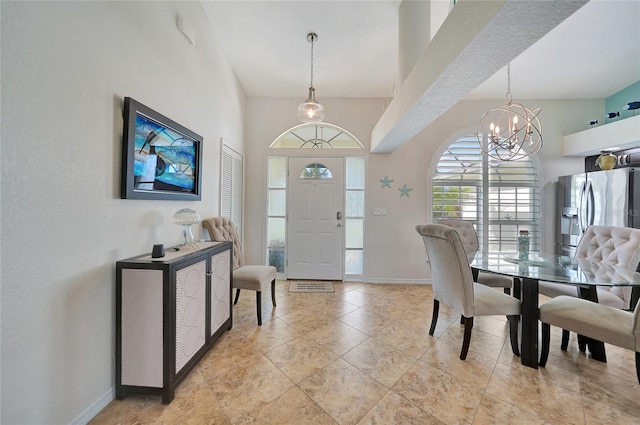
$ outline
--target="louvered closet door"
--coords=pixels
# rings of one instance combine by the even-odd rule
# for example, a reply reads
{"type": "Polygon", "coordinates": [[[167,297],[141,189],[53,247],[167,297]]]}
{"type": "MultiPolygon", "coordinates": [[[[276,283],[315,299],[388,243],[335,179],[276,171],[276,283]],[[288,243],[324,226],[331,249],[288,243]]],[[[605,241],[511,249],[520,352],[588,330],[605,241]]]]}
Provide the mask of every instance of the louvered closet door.
{"type": "Polygon", "coordinates": [[[225,144],[223,143],[222,147],[221,164],[220,210],[220,216],[230,218],[237,228],[239,237],[242,238],[242,220],[243,198],[243,156],[225,144]]]}

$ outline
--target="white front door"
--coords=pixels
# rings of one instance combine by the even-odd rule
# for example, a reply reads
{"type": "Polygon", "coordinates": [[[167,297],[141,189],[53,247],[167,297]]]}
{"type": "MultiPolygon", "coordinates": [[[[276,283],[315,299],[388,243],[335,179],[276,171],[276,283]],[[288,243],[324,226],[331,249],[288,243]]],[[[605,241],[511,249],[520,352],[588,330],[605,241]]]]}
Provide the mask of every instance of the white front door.
{"type": "Polygon", "coordinates": [[[344,245],[343,241],[344,189],[344,158],[310,158],[290,157],[288,183],[289,191],[287,231],[287,278],[298,279],[342,280],[343,272],[343,257],[344,245]]]}

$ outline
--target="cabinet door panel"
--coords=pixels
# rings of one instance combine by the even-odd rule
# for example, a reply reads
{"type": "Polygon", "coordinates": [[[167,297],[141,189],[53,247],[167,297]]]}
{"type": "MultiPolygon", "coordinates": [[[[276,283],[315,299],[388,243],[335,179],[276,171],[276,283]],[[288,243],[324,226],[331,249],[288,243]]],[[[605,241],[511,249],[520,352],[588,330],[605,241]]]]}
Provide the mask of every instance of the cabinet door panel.
{"type": "Polygon", "coordinates": [[[122,269],[122,290],[121,294],[122,308],[122,335],[121,356],[122,360],[121,379],[122,385],[143,386],[158,388],[163,387],[163,335],[162,331],[163,315],[163,295],[162,290],[163,272],[159,270],[122,269]],[[146,308],[139,308],[142,304],[146,308]]]}
{"type": "Polygon", "coordinates": [[[211,336],[229,319],[231,314],[230,291],[230,249],[212,256],[211,291],[211,336]]]}
{"type": "Polygon", "coordinates": [[[205,343],[206,299],[206,258],[199,262],[179,270],[176,273],[176,372],[177,374],[205,343]]]}

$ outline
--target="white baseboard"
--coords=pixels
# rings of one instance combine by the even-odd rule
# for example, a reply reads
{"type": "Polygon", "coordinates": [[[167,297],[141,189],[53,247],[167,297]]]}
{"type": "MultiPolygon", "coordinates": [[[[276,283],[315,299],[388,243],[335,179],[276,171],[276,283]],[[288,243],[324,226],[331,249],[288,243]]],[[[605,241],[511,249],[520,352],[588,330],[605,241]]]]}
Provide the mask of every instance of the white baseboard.
{"type": "Polygon", "coordinates": [[[382,278],[367,278],[364,283],[373,283],[396,284],[432,284],[432,279],[404,279],[382,278]]]}
{"type": "Polygon", "coordinates": [[[363,283],[365,282],[363,277],[359,276],[357,277],[344,277],[342,280],[342,282],[348,282],[359,283],[363,283]]]}
{"type": "Polygon", "coordinates": [[[110,403],[115,397],[115,387],[111,387],[110,389],[97,399],[86,409],[77,417],[69,425],[85,425],[92,419],[110,403]]]}

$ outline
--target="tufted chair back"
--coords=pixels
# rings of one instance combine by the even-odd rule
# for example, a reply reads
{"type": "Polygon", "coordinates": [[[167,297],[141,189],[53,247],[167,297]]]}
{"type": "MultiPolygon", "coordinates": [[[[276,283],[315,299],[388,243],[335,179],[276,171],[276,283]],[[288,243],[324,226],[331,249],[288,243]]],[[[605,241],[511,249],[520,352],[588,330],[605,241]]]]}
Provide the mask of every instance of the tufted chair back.
{"type": "Polygon", "coordinates": [[[453,228],[458,232],[460,239],[469,259],[473,259],[479,248],[479,243],[476,231],[471,221],[456,219],[441,219],[439,223],[453,228]]]}
{"type": "MultiPolygon", "coordinates": [[[[472,221],[457,219],[441,219],[438,223],[451,227],[457,231],[467,256],[469,262],[473,260],[479,248],[479,243],[476,231],[472,221]]],[[[505,294],[510,294],[513,280],[511,278],[497,274],[485,272],[479,272],[477,282],[488,286],[504,288],[505,294]]]]}
{"type": "MultiPolygon", "coordinates": [[[[637,269],[640,262],[640,229],[636,229],[625,227],[591,225],[586,230],[577,247],[575,257],[577,260],[586,259],[593,261],[603,262],[633,270],[637,269]]],[[[600,289],[608,290],[627,302],[630,298],[631,294],[631,287],[600,287],[600,289]]]]}
{"type": "Polygon", "coordinates": [[[640,262],[640,229],[636,229],[624,227],[591,225],[587,228],[578,245],[575,255],[576,259],[586,259],[594,261],[602,261],[610,264],[635,270],[640,262]]]}
{"type": "Polygon", "coordinates": [[[434,298],[453,308],[467,317],[474,317],[474,293],[473,278],[465,250],[461,241],[458,231],[448,226],[440,224],[416,225],[416,231],[422,236],[431,265],[432,282],[434,298]]]}
{"type": "Polygon", "coordinates": [[[221,217],[215,217],[213,218],[209,218],[202,221],[202,225],[206,228],[212,241],[233,241],[233,271],[244,265],[243,256],[241,246],[234,223],[229,218],[221,217]]]}

